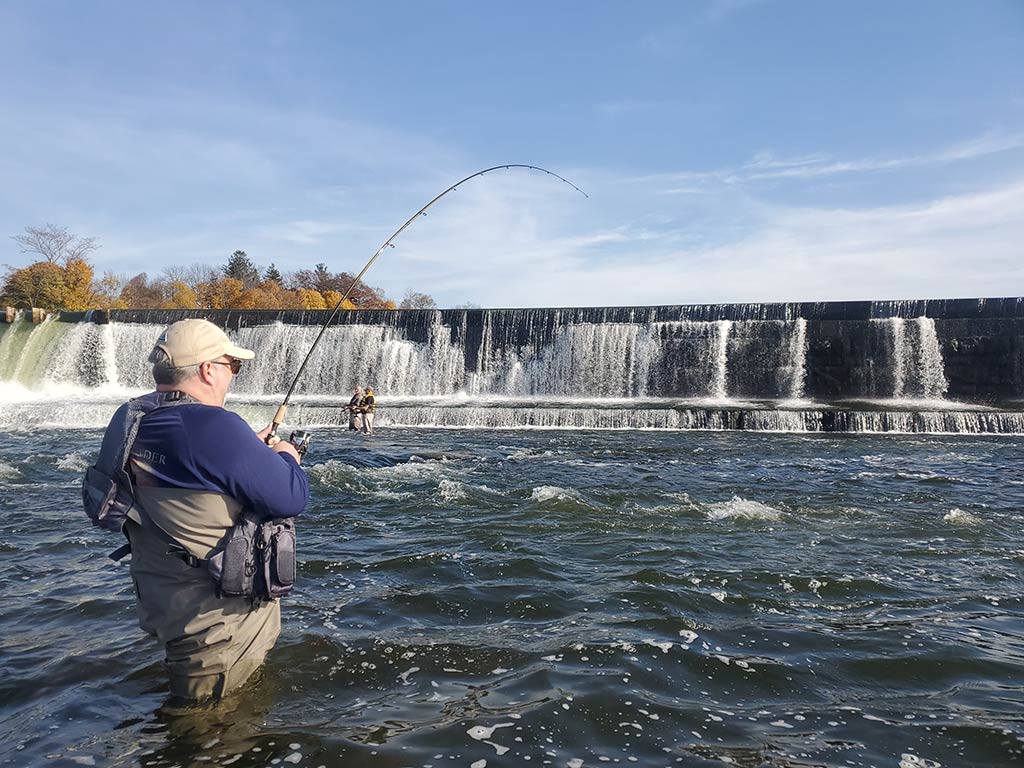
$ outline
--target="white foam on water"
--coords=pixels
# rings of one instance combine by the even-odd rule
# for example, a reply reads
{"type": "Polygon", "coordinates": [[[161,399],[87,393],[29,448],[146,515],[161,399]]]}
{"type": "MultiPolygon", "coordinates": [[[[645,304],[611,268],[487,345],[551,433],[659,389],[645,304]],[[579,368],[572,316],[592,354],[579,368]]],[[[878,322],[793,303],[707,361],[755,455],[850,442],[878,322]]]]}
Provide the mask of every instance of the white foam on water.
{"type": "Polygon", "coordinates": [[[114,384],[107,384],[94,387],[85,387],[74,383],[46,381],[31,387],[12,381],[0,381],[0,405],[14,405],[53,402],[69,402],[90,403],[110,401],[122,402],[130,398],[147,393],[147,389],[128,388],[114,384]]]}
{"type": "Polygon", "coordinates": [[[0,479],[12,479],[21,475],[21,472],[14,466],[5,462],[0,461],[0,479]]]}
{"type": "Polygon", "coordinates": [[[954,508],[944,515],[943,520],[956,525],[967,526],[974,526],[983,525],[984,521],[975,515],[958,508],[954,508]]]}
{"type": "Polygon", "coordinates": [[[910,753],[902,753],[900,759],[899,768],[941,768],[941,764],[937,761],[926,759],[910,753]]]}
{"type": "Polygon", "coordinates": [[[65,455],[55,463],[60,469],[72,472],[83,472],[90,466],[91,462],[88,456],[79,452],[72,452],[65,455]]]}
{"type": "Polygon", "coordinates": [[[528,448],[518,450],[506,456],[506,459],[519,461],[528,460],[544,460],[549,459],[554,455],[551,450],[537,451],[528,448]]]}
{"type": "Polygon", "coordinates": [[[731,519],[764,520],[780,520],[783,512],[765,504],[756,501],[744,499],[735,495],[729,502],[719,502],[710,504],[707,514],[708,519],[715,521],[731,519]]]}
{"type": "Polygon", "coordinates": [[[491,738],[495,730],[508,727],[513,727],[515,723],[498,723],[491,727],[479,726],[475,726],[469,729],[466,733],[473,739],[480,741],[491,738]]]}
{"type": "Polygon", "coordinates": [[[360,469],[360,473],[365,473],[385,481],[396,480],[403,481],[423,479],[430,479],[455,471],[442,462],[430,461],[414,461],[382,467],[371,467],[360,469]]]}
{"type": "Polygon", "coordinates": [[[461,500],[467,498],[467,491],[465,485],[457,481],[445,478],[441,480],[438,486],[438,490],[442,500],[449,502],[461,500]]]}
{"type": "Polygon", "coordinates": [[[698,638],[698,634],[690,630],[679,630],[679,636],[683,638],[683,642],[689,644],[693,642],[698,638]]]}
{"type": "Polygon", "coordinates": [[[346,480],[355,478],[357,472],[355,468],[344,462],[335,459],[331,459],[325,462],[315,464],[306,468],[308,474],[326,485],[336,487],[348,487],[346,480]]]}
{"type": "Polygon", "coordinates": [[[658,648],[666,654],[670,651],[674,644],[671,642],[658,642],[653,639],[645,639],[643,644],[658,648]]]}
{"type": "Polygon", "coordinates": [[[368,493],[367,495],[374,498],[392,500],[401,500],[410,498],[415,496],[416,494],[410,491],[405,492],[388,490],[379,490],[368,493]]]}
{"type": "Polygon", "coordinates": [[[573,489],[567,489],[555,486],[545,485],[533,488],[531,498],[533,501],[543,502],[551,500],[557,500],[562,501],[567,500],[580,501],[579,493],[573,489]]]}

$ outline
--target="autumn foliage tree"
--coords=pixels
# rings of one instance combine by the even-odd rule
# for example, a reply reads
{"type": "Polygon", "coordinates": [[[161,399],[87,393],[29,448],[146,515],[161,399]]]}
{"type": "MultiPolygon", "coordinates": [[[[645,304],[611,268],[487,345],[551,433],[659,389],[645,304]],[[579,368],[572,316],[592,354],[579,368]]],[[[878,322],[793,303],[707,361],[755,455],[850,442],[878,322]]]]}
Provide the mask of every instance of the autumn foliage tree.
{"type": "Polygon", "coordinates": [[[63,270],[64,290],[61,305],[64,309],[75,311],[83,311],[97,306],[98,292],[94,287],[93,274],[93,268],[82,256],[74,256],[67,259],[63,270]]]}
{"type": "Polygon", "coordinates": [[[199,308],[199,301],[195,290],[189,285],[183,281],[179,280],[173,280],[168,285],[168,290],[169,296],[167,302],[170,306],[168,308],[194,309],[199,308]]]}
{"type": "MultiPolygon", "coordinates": [[[[353,275],[344,272],[332,273],[324,263],[284,275],[272,263],[262,272],[243,250],[233,252],[224,266],[217,268],[205,264],[173,265],[164,269],[161,275],[152,278],[145,272],[129,277],[108,270],[98,280],[87,255],[99,247],[95,238],[80,237],[63,228],[48,224],[44,227],[30,227],[14,238],[23,253],[33,253],[43,258],[23,268],[8,267],[0,292],[0,301],[8,305],[80,311],[92,308],[117,309],[333,309],[350,289],[351,296],[341,305],[343,309],[394,309],[396,304],[386,298],[383,291],[361,283],[353,287],[353,275]]],[[[426,294],[409,291],[401,306],[435,307],[436,303],[426,294]]]]}
{"type": "Polygon", "coordinates": [[[52,262],[40,261],[21,269],[9,268],[2,291],[4,303],[20,307],[41,307],[49,309],[61,307],[65,293],[64,272],[60,266],[52,262]]]}
{"type": "Polygon", "coordinates": [[[20,252],[35,254],[43,258],[23,268],[8,267],[0,295],[4,303],[20,307],[41,307],[47,309],[85,309],[95,306],[99,299],[99,293],[94,286],[92,265],[87,260],[87,255],[99,247],[95,238],[85,238],[72,234],[65,228],[48,224],[42,227],[27,227],[24,233],[11,238],[20,246],[20,252]]]}

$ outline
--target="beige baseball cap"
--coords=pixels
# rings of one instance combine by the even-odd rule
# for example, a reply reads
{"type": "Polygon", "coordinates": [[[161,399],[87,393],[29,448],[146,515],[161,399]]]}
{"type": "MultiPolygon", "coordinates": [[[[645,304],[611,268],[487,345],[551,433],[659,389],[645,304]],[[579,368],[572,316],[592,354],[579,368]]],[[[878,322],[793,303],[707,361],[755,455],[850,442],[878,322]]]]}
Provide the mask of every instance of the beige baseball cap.
{"type": "Polygon", "coordinates": [[[254,351],[234,345],[223,330],[211,322],[201,319],[185,319],[172,324],[159,336],[155,345],[165,351],[172,367],[179,368],[186,367],[213,360],[224,355],[247,361],[255,357],[254,351]]]}

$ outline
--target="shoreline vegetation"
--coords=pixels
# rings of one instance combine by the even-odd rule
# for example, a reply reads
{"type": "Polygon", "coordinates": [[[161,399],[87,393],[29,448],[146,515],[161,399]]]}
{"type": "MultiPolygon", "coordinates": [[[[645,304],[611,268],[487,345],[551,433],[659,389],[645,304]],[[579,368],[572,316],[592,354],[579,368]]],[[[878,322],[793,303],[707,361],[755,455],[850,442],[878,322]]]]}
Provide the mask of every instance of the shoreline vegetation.
{"type": "MultiPolygon", "coordinates": [[[[21,308],[37,307],[47,310],[81,311],[93,309],[334,309],[355,278],[348,272],[333,273],[323,264],[282,274],[272,262],[263,270],[242,250],[235,250],[220,267],[200,263],[165,267],[159,275],[151,278],[146,271],[132,276],[108,270],[97,278],[89,255],[100,247],[96,238],[77,236],[63,227],[48,224],[41,227],[26,227],[24,234],[13,236],[22,253],[34,254],[39,259],[21,269],[8,265],[0,293],[0,304],[21,308]]],[[[429,309],[438,307],[431,295],[409,289],[397,305],[380,289],[360,282],[342,305],[342,309],[429,309]]]]}

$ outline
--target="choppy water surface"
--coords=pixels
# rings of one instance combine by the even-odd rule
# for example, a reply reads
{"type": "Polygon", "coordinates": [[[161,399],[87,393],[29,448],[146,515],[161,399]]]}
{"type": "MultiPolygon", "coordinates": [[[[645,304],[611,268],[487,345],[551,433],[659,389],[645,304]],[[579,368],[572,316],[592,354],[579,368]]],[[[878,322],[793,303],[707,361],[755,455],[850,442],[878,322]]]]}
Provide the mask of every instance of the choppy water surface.
{"type": "Polygon", "coordinates": [[[1024,531],[1024,441],[1019,437],[805,436],[726,433],[394,430],[366,440],[334,430],[318,431],[308,461],[315,500],[301,527],[301,585],[284,607],[285,630],[260,679],[218,707],[183,711],[165,708],[166,688],[157,645],[137,628],[127,569],[104,558],[118,539],[90,528],[78,505],[78,481],[99,443],[98,430],[21,432],[0,442],[0,765],[29,765],[572,766],[633,763],[645,766],[1007,766],[1024,764],[1024,531]]]}

